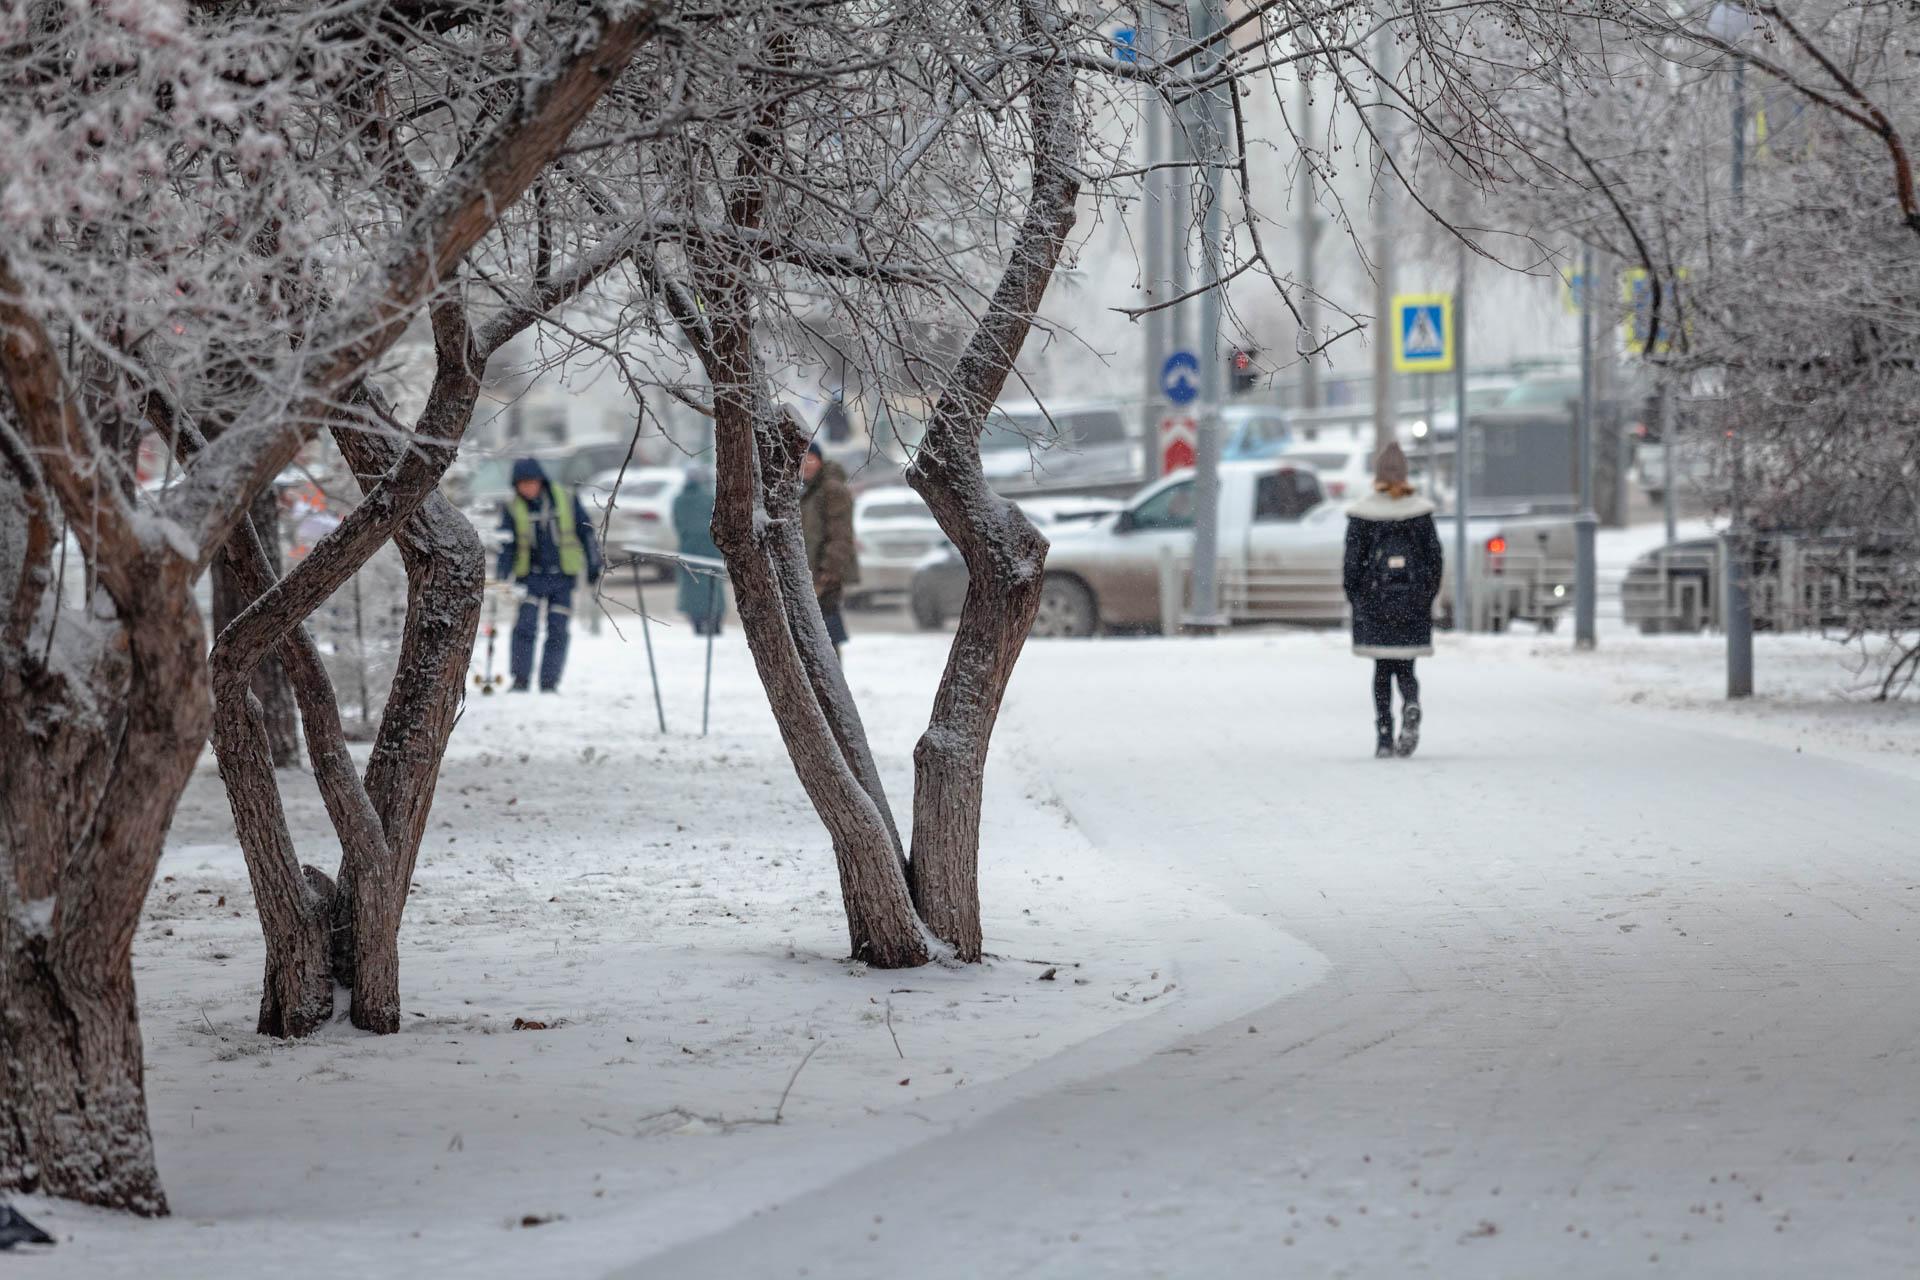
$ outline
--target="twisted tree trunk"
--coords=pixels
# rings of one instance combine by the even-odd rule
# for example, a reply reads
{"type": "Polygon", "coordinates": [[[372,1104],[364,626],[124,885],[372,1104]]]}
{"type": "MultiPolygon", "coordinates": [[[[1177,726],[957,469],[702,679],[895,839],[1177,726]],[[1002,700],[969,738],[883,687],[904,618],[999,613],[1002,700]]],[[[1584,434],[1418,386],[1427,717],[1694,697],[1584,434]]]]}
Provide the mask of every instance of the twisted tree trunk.
{"type": "MultiPolygon", "coordinates": [[[[260,714],[275,769],[296,768],[300,763],[300,729],[292,684],[278,657],[270,654],[260,662],[252,681],[252,690],[260,705],[260,714]]],[[[253,601],[255,595],[244,590],[226,566],[224,556],[213,568],[212,631],[216,636],[253,601]]],[[[276,579],[284,570],[278,534],[278,505],[271,489],[258,494],[249,511],[249,520],[266,553],[270,568],[276,579]]]]}
{"type": "MultiPolygon", "coordinates": [[[[1079,124],[1072,96],[1073,74],[1062,62],[1043,66],[1030,89],[1033,175],[1030,198],[1010,257],[990,304],[945,386],[907,476],[963,556],[970,578],[958,626],[927,729],[915,747],[915,800],[910,878],[915,906],[929,928],[965,962],[981,959],[982,941],[978,879],[979,834],[986,760],[1000,705],[1039,606],[1048,543],[1017,507],[992,492],[984,481],[978,443],[981,427],[1023,345],[1077,216],[1079,124]]],[[[1028,0],[1022,19],[1031,36],[1043,40],[1053,10],[1028,0]]]]}
{"type": "MultiPolygon", "coordinates": [[[[797,774],[833,840],[853,954],[883,968],[923,964],[947,945],[960,961],[977,961],[983,953],[977,865],[985,763],[1001,700],[1039,605],[1047,543],[1020,512],[987,488],[979,459],[978,433],[1022,347],[1075,220],[1081,135],[1070,62],[1039,52],[1030,89],[1033,167],[1032,192],[1011,255],[986,312],[944,388],[908,476],[964,557],[971,578],[959,628],[926,731],[915,750],[916,777],[912,858],[906,860],[857,710],[825,634],[798,525],[799,457],[805,441],[772,403],[753,341],[752,283],[758,259],[732,244],[696,240],[690,247],[695,293],[663,285],[675,317],[714,385],[718,491],[712,531],[727,560],[749,646],[797,774]]],[[[765,211],[765,176],[778,168],[779,107],[768,104],[743,142],[727,212],[732,227],[758,236],[765,211]]],[[[1051,0],[1025,0],[1022,23],[1042,51],[1061,19],[1051,0]]],[[[768,62],[781,61],[776,41],[768,62]]]]}

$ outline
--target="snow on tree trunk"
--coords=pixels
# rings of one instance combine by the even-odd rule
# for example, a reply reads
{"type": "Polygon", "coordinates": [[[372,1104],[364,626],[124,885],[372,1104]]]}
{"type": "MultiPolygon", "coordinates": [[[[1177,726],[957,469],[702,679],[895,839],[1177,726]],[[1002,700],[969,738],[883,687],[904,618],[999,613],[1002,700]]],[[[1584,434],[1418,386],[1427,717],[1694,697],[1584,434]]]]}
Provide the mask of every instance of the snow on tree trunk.
{"type": "MultiPolygon", "coordinates": [[[[841,747],[799,649],[804,642],[830,651],[809,576],[782,571],[799,539],[796,497],[788,498],[786,515],[778,516],[760,504],[756,438],[763,432],[779,437],[786,423],[762,397],[756,407],[751,377],[716,385],[717,496],[712,532],[727,561],[743,630],[795,771],[833,840],[853,956],[882,969],[926,964],[932,954],[927,936],[913,910],[895,837],[841,747]],[[791,618],[811,610],[811,625],[799,636],[791,618]]],[[[798,493],[797,460],[772,481],[798,493]]]]}
{"type": "Polygon", "coordinates": [[[141,1087],[142,1060],[130,964],[79,957],[57,924],[63,876],[78,846],[91,839],[116,756],[126,735],[124,722],[97,712],[129,684],[128,664],[109,635],[88,664],[67,670],[43,666],[36,647],[11,644],[0,658],[0,760],[0,896],[0,1188],[60,1195],[148,1214],[165,1213],[150,1142],[141,1087]]]}
{"type": "Polygon", "coordinates": [[[26,513],[26,549],[0,637],[0,874],[0,1187],[31,1189],[152,1215],[167,1211],[155,1168],[144,1100],[142,1053],[131,959],[133,938],[175,808],[207,735],[209,716],[203,630],[191,589],[197,563],[167,526],[140,522],[87,464],[100,456],[62,384],[60,361],[39,318],[21,306],[24,291],[0,255],[0,367],[9,411],[0,421],[15,496],[26,513]],[[55,496],[103,588],[84,611],[61,612],[44,595],[51,513],[55,496]],[[97,616],[111,602],[117,624],[97,616]]]}
{"type": "MultiPolygon", "coordinates": [[[[0,1020],[0,1184],[148,1214],[166,1212],[153,1160],[144,1102],[142,1053],[131,961],[133,936],[174,809],[207,733],[207,702],[198,613],[187,587],[188,566],[172,556],[165,565],[153,563],[122,629],[105,636],[88,666],[42,665],[34,645],[12,646],[0,660],[0,758],[7,761],[0,797],[0,828],[4,835],[0,1020]]],[[[69,663],[83,638],[69,633],[60,641],[69,663]]],[[[80,633],[90,622],[64,617],[61,628],[80,633]]]]}
{"type": "MultiPolygon", "coordinates": [[[[351,986],[353,1025],[384,1033],[398,1031],[400,1014],[398,934],[448,738],[458,715],[482,606],[485,578],[484,550],[472,526],[445,497],[430,488],[395,536],[409,578],[408,606],[397,671],[364,775],[365,794],[382,828],[380,847],[343,860],[334,907],[335,937],[352,939],[351,964],[338,975],[351,986]]],[[[340,429],[334,436],[362,485],[369,487],[403,456],[394,441],[374,433],[340,429]]],[[[468,395],[461,421],[471,414],[472,398],[468,395]]]]}
{"type": "MultiPolygon", "coordinates": [[[[978,442],[985,419],[1025,341],[1075,219],[1080,126],[1073,104],[1073,74],[1060,62],[1038,73],[1031,88],[1033,175],[1028,207],[992,300],[944,388],[907,476],[961,554],[969,573],[967,593],[927,729],[916,746],[911,885],[915,906],[929,929],[967,962],[981,959],[982,933],[978,865],[985,765],[1000,704],[1040,604],[1048,542],[1015,506],[994,494],[984,480],[978,442]]],[[[1043,37],[1055,11],[1028,0],[1022,21],[1031,37],[1043,37]]]]}

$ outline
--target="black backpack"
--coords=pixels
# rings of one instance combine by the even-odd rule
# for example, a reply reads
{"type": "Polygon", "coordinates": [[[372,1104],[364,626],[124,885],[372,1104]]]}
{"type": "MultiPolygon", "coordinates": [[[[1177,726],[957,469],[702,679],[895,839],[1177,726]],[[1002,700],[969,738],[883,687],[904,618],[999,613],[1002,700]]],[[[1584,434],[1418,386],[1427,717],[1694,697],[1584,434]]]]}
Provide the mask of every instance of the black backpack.
{"type": "Polygon", "coordinates": [[[1399,597],[1412,594],[1417,584],[1416,559],[1418,549],[1410,521],[1399,520],[1381,523],[1375,538],[1371,560],[1371,581],[1374,592],[1387,597],[1399,597]]]}

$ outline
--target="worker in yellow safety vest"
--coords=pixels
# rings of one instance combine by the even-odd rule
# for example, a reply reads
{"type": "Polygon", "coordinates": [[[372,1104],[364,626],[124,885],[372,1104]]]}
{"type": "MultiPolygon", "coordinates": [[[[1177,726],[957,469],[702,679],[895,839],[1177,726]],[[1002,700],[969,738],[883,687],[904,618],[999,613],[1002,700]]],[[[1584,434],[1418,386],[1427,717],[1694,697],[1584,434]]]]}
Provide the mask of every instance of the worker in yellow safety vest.
{"type": "Polygon", "coordinates": [[[499,527],[502,534],[496,576],[519,587],[520,606],[512,635],[510,655],[511,691],[526,692],[533,677],[535,646],[544,612],[546,636],[538,674],[541,692],[556,693],[567,655],[573,592],[582,574],[590,585],[597,582],[604,567],[593,526],[577,496],[549,480],[536,458],[517,459],[512,470],[514,496],[503,506],[499,527]]]}

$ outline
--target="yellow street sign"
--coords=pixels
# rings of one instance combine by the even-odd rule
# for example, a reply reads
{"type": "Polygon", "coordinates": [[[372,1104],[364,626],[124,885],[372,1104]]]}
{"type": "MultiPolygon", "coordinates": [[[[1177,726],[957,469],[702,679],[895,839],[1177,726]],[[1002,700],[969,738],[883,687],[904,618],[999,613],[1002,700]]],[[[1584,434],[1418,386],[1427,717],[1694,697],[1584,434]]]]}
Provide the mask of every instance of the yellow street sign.
{"type": "Polygon", "coordinates": [[[1453,370],[1456,349],[1453,298],[1449,293],[1395,295],[1393,299],[1392,318],[1393,365],[1397,371],[1436,373],[1453,370]]]}

